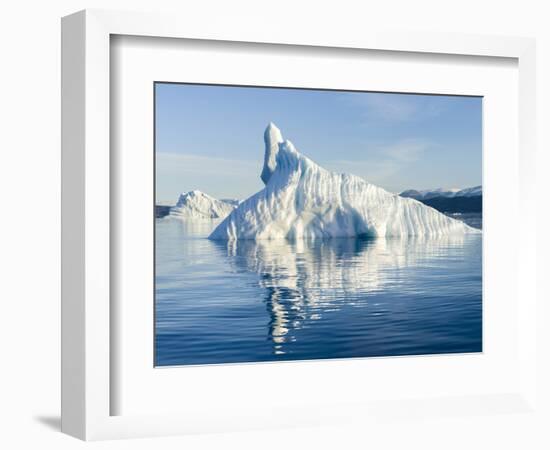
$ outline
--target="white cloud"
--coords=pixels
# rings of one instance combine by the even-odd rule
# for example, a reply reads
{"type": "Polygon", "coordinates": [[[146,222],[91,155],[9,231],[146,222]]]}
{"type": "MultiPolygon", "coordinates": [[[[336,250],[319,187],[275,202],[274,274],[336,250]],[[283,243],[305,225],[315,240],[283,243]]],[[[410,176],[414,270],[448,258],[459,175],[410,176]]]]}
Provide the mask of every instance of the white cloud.
{"type": "Polygon", "coordinates": [[[405,139],[398,142],[378,150],[379,154],[385,155],[388,159],[403,163],[408,163],[413,162],[419,159],[425,151],[429,148],[430,144],[426,140],[412,139],[405,139]]]}
{"type": "Polygon", "coordinates": [[[375,94],[365,96],[363,100],[367,109],[366,112],[370,115],[375,114],[386,120],[399,121],[404,121],[409,120],[414,117],[417,112],[417,107],[412,102],[407,100],[405,96],[397,96],[385,94],[375,94]]]}
{"type": "Polygon", "coordinates": [[[355,105],[363,108],[365,117],[370,120],[376,118],[393,122],[404,122],[412,120],[438,116],[442,113],[442,108],[440,104],[429,101],[427,96],[420,103],[418,97],[406,94],[376,93],[369,93],[364,95],[345,95],[345,99],[355,105]]]}
{"type": "Polygon", "coordinates": [[[157,174],[160,175],[165,172],[178,173],[197,173],[213,175],[249,174],[251,170],[260,171],[261,167],[257,161],[236,160],[220,157],[215,157],[192,154],[161,152],[156,152],[156,158],[157,174]]]}
{"type": "Polygon", "coordinates": [[[401,174],[411,164],[419,160],[432,145],[430,142],[418,139],[405,139],[386,145],[371,145],[368,152],[369,158],[362,160],[344,160],[344,159],[328,161],[324,164],[331,170],[344,173],[351,173],[362,177],[372,183],[377,184],[391,191],[396,191],[400,190],[401,178],[395,175],[401,174]]]}

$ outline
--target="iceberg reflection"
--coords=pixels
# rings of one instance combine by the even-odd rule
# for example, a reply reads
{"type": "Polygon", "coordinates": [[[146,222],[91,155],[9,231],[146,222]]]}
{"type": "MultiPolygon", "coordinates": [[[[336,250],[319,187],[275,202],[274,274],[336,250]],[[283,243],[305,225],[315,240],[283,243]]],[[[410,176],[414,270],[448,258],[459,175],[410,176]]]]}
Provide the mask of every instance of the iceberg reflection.
{"type": "Polygon", "coordinates": [[[269,317],[268,336],[272,343],[274,354],[285,354],[292,342],[294,347],[298,344],[300,330],[314,327],[318,320],[329,320],[332,314],[345,308],[366,308],[373,301],[372,315],[385,313],[382,307],[377,308],[375,293],[389,288],[399,290],[401,294],[408,289],[430,289],[420,283],[411,283],[411,268],[417,269],[418,277],[422,277],[422,270],[428,269],[433,272],[450,253],[460,259],[465,249],[465,241],[474,237],[450,235],[440,237],[424,238],[420,237],[367,239],[347,238],[309,241],[265,240],[240,240],[221,242],[214,244],[226,254],[231,269],[238,273],[254,273],[258,275],[258,285],[265,294],[265,301],[269,317]]]}

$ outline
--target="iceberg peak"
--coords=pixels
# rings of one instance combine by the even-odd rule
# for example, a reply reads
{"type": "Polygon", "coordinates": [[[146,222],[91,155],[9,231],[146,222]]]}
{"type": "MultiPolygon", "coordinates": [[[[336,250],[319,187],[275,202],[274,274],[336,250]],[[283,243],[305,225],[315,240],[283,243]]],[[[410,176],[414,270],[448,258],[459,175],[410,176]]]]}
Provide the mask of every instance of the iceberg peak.
{"type": "Polygon", "coordinates": [[[279,150],[279,145],[284,142],[281,132],[273,122],[270,122],[267,127],[264,133],[264,141],[265,145],[264,162],[261,178],[266,186],[275,170],[277,165],[277,157],[279,150]]]}

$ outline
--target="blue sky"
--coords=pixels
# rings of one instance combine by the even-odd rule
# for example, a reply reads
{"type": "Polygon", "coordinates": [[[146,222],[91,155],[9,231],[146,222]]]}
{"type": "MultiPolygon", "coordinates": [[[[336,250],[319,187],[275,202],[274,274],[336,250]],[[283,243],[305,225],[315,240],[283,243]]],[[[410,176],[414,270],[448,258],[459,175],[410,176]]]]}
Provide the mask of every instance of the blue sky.
{"type": "Polygon", "coordinates": [[[263,160],[263,131],[271,120],[281,129],[284,138],[291,140],[298,150],[327,169],[355,174],[392,192],[399,192],[406,189],[447,188],[462,188],[482,184],[482,98],[469,97],[262,88],[156,83],[156,165],[157,201],[175,202],[180,192],[197,189],[219,198],[246,198],[264,187],[260,178],[263,160]]]}

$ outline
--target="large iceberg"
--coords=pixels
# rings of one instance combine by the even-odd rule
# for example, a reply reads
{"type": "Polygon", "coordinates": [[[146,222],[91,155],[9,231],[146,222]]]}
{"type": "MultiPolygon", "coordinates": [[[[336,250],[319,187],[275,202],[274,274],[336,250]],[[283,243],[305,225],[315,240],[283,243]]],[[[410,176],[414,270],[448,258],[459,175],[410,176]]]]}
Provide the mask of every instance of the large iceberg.
{"type": "Polygon", "coordinates": [[[260,176],[266,187],[244,201],[216,227],[208,238],[218,240],[253,239],[303,239],[352,237],[431,236],[441,236],[453,234],[479,233],[479,231],[413,199],[400,197],[374,185],[355,175],[330,172],[297,151],[291,141],[283,139],[281,131],[271,122],[264,133],[265,149],[264,167],[260,176]]]}
{"type": "Polygon", "coordinates": [[[170,211],[170,216],[173,217],[188,219],[211,219],[224,218],[230,214],[238,205],[238,201],[234,200],[219,200],[197,190],[185,192],[180,195],[177,203],[170,211]]]}

